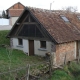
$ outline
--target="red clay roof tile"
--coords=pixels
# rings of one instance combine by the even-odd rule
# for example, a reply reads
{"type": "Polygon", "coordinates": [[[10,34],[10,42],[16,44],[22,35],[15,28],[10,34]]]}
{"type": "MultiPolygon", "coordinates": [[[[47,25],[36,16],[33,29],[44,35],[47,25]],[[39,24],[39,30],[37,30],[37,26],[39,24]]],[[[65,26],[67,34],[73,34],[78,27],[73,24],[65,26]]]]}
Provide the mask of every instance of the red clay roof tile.
{"type": "Polygon", "coordinates": [[[23,11],[24,10],[10,10],[9,13],[10,16],[13,17],[19,17],[23,11]]]}
{"type": "MultiPolygon", "coordinates": [[[[80,40],[80,22],[77,17],[77,14],[71,12],[63,11],[52,11],[46,10],[35,8],[29,8],[30,10],[33,14],[40,22],[49,33],[55,40],[56,42],[61,43],[67,42],[71,41],[80,40]],[[62,15],[63,15],[67,17],[67,18],[71,21],[67,23],[63,21],[61,17],[59,16],[62,15]]],[[[78,15],[80,15],[79,13],[78,15]]]]}

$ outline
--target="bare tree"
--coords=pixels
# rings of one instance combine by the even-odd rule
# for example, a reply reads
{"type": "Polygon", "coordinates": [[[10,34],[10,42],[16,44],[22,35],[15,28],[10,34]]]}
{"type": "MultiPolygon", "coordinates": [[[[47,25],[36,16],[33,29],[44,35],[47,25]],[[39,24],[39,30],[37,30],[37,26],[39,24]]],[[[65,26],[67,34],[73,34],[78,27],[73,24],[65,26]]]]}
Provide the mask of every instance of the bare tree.
{"type": "Polygon", "coordinates": [[[66,12],[74,12],[74,13],[78,11],[77,7],[68,6],[70,7],[65,7],[61,9],[68,11],[66,12]]]}

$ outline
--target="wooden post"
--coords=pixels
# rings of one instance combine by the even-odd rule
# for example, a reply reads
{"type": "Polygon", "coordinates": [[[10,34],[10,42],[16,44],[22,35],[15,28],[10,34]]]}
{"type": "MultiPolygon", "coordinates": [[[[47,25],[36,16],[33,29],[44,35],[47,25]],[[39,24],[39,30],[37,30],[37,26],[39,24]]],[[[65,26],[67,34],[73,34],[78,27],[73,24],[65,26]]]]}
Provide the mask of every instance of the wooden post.
{"type": "Polygon", "coordinates": [[[67,53],[65,53],[64,61],[64,65],[66,65],[67,62],[66,61],[67,53]]]}
{"type": "Polygon", "coordinates": [[[16,80],[19,80],[17,77],[16,80]]]}
{"type": "Polygon", "coordinates": [[[16,69],[16,75],[15,80],[19,80],[18,77],[18,71],[16,69]]]}
{"type": "Polygon", "coordinates": [[[29,73],[30,65],[28,63],[27,68],[27,73],[26,80],[29,80],[29,73]]]}
{"type": "Polygon", "coordinates": [[[56,57],[55,52],[53,52],[51,53],[52,59],[52,69],[53,67],[53,70],[56,65],[56,57]]]}
{"type": "Polygon", "coordinates": [[[78,60],[78,64],[80,61],[80,48],[79,51],[78,60]]]}
{"type": "Polygon", "coordinates": [[[51,52],[50,54],[49,58],[50,56],[49,63],[49,67],[50,79],[52,75],[52,71],[53,63],[53,58],[52,60],[53,56],[51,52]]]}

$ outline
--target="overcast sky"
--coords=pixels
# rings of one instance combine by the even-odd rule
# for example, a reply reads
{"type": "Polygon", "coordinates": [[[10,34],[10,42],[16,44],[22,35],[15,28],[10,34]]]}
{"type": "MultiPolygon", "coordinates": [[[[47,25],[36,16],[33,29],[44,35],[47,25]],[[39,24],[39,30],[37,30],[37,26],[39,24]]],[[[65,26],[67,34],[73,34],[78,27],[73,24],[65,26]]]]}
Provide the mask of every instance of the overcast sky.
{"type": "Polygon", "coordinates": [[[50,3],[52,3],[52,7],[51,8],[52,10],[54,9],[55,11],[57,9],[59,10],[59,9],[61,9],[66,7],[68,7],[68,6],[77,7],[77,9],[80,12],[80,0],[2,0],[0,1],[0,12],[1,10],[5,10],[13,5],[14,4],[18,2],[21,2],[22,4],[26,6],[37,7],[38,8],[50,9],[50,3]],[[53,1],[54,1],[54,2],[53,1]],[[53,2],[53,3],[52,2],[53,2]]]}

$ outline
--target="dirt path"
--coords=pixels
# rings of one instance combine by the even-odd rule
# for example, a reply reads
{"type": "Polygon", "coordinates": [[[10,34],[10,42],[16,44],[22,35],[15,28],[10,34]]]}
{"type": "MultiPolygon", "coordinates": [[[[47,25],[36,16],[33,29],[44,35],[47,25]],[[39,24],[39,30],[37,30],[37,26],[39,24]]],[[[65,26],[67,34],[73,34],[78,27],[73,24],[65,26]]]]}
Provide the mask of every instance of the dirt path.
{"type": "Polygon", "coordinates": [[[9,30],[13,27],[12,26],[8,25],[0,25],[0,30],[9,30]]]}

